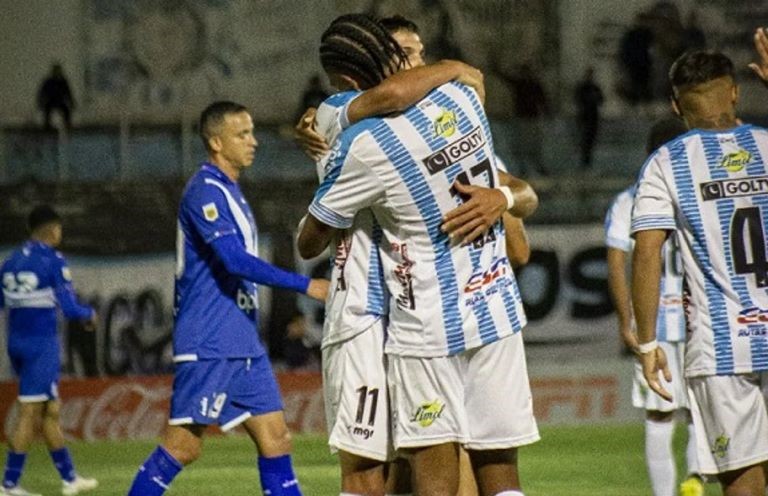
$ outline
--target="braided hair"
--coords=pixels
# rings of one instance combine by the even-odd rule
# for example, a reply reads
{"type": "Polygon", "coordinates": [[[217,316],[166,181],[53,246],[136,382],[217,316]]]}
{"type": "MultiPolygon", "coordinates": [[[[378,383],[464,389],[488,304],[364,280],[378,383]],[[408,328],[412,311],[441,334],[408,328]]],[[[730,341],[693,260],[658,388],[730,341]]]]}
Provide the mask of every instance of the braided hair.
{"type": "Polygon", "coordinates": [[[373,17],[363,14],[346,14],[335,19],[321,37],[320,54],[321,63],[326,72],[342,74],[356,80],[364,90],[380,83],[389,75],[405,67],[408,59],[406,54],[388,31],[373,17]]]}

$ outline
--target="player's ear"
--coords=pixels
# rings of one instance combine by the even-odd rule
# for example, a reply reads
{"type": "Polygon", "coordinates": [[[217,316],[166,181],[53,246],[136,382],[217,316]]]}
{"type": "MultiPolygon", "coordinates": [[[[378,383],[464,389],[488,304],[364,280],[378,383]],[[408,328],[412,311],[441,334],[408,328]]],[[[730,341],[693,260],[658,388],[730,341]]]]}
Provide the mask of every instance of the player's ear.
{"type": "Polygon", "coordinates": [[[674,113],[680,118],[684,118],[682,110],[677,99],[675,95],[673,94],[670,98],[670,102],[674,113]]]}
{"type": "Polygon", "coordinates": [[[360,87],[357,81],[350,77],[345,75],[340,75],[340,77],[344,82],[346,85],[356,90],[360,90],[360,87]]]}
{"type": "Polygon", "coordinates": [[[220,152],[222,148],[222,144],[221,139],[218,135],[215,135],[208,138],[208,143],[211,150],[215,152],[220,152]]]}

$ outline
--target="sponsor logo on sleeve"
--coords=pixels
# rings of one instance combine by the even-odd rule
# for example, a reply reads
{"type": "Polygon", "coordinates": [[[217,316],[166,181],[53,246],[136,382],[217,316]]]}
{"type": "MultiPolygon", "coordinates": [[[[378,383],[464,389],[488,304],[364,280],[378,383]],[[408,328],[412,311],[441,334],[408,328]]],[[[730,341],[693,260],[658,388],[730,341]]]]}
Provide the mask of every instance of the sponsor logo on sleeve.
{"type": "Polygon", "coordinates": [[[760,176],[705,182],[700,184],[700,189],[703,200],[708,201],[729,198],[768,194],[768,176],[760,176]]]}
{"type": "Polygon", "coordinates": [[[61,270],[63,279],[66,281],[71,281],[72,279],[71,273],[70,269],[66,266],[63,266],[61,270]]]}
{"type": "Polygon", "coordinates": [[[205,219],[211,222],[215,221],[219,216],[219,214],[215,203],[211,202],[212,203],[205,204],[202,208],[205,219]]]}
{"type": "Polygon", "coordinates": [[[423,162],[430,174],[435,174],[443,170],[451,165],[460,161],[481,149],[485,142],[484,136],[480,127],[478,126],[460,139],[435,152],[431,155],[425,158],[423,162]]]}

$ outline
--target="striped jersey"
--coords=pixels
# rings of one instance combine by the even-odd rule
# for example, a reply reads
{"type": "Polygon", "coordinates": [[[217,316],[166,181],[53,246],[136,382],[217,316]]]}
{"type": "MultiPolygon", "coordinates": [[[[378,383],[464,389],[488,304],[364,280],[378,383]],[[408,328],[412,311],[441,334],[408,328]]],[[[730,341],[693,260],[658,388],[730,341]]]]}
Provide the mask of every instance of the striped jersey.
{"type": "Polygon", "coordinates": [[[59,351],[57,329],[57,305],[68,319],[86,320],[92,317],[94,309],[78,302],[72,286],[70,271],[62,254],[51,247],[39,241],[30,240],[14,251],[0,266],[0,275],[2,279],[2,294],[0,298],[0,307],[6,306],[8,314],[8,341],[9,351],[15,355],[36,355],[46,353],[54,360],[58,360],[59,351]]]}
{"type": "Polygon", "coordinates": [[[346,129],[332,149],[326,174],[310,207],[311,214],[324,223],[339,229],[350,228],[359,210],[370,208],[382,230],[381,252],[384,275],[390,294],[387,353],[409,356],[433,357],[451,355],[490,343],[521,330],[525,321],[519,290],[506,255],[503,226],[500,221],[480,240],[467,245],[451,240],[440,229],[443,215],[462,203],[461,195],[452,187],[456,181],[494,187],[498,180],[489,126],[477,95],[468,87],[455,83],[448,83],[429,93],[426,98],[397,116],[366,119],[346,129]]]}
{"type": "MultiPolygon", "coordinates": [[[[326,306],[322,343],[323,347],[348,339],[368,329],[386,314],[386,292],[380,254],[378,249],[382,234],[381,229],[376,222],[370,209],[365,208],[356,213],[351,226],[339,232],[331,259],[332,267],[331,281],[326,306]]],[[[348,105],[361,92],[350,91],[332,95],[317,109],[316,128],[329,144],[333,144],[343,129],[349,126],[346,118],[348,105]]],[[[327,153],[317,164],[318,178],[322,181],[331,162],[327,153]]]]}
{"type": "Polygon", "coordinates": [[[250,255],[258,256],[258,235],[253,215],[238,185],[232,181],[215,165],[204,164],[188,182],[182,196],[178,217],[174,314],[175,318],[173,336],[174,360],[178,362],[217,358],[245,358],[259,356],[265,352],[258,335],[258,296],[256,283],[229,273],[215,255],[210,243],[221,236],[236,236],[250,255]]]}
{"type": "MultiPolygon", "coordinates": [[[[670,236],[662,247],[664,265],[661,278],[659,309],[656,326],[657,340],[667,342],[679,342],[685,340],[685,322],[682,301],[683,278],[682,271],[682,263],[676,237],[670,236]]],[[[625,190],[618,195],[609,209],[605,220],[606,246],[627,252],[631,252],[634,244],[631,234],[631,216],[635,190],[634,186],[625,190]]]]}
{"type": "Polygon", "coordinates": [[[685,276],[686,309],[689,332],[686,349],[686,376],[734,374],[768,370],[768,264],[766,253],[766,217],[768,213],[768,166],[765,159],[768,153],[768,130],[746,125],[726,131],[694,130],[672,141],[651,156],[641,172],[634,205],[632,232],[653,229],[676,230],[682,256],[685,276]]]}

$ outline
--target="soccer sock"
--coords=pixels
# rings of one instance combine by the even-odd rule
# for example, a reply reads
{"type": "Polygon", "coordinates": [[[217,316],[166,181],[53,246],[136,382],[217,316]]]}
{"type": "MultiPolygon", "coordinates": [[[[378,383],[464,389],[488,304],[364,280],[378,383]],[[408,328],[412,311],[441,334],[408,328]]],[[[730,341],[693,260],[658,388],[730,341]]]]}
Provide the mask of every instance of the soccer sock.
{"type": "Polygon", "coordinates": [[[687,425],[688,435],[688,439],[686,449],[686,457],[687,471],[689,475],[700,475],[697,453],[697,447],[695,429],[692,422],[687,425]]]}
{"type": "Polygon", "coordinates": [[[170,484],[175,477],[183,468],[182,464],[177,460],[167,451],[162,446],[158,446],[139,469],[127,496],[160,496],[167,490],[170,484]]]}
{"type": "Polygon", "coordinates": [[[71,482],[75,479],[76,475],[71,457],[67,448],[63,447],[57,450],[49,452],[56,468],[60,474],[63,481],[71,482]]]}
{"type": "Polygon", "coordinates": [[[496,496],[524,496],[524,494],[522,491],[514,490],[507,490],[496,494],[496,496]]]}
{"type": "Polygon", "coordinates": [[[27,455],[26,453],[16,452],[9,450],[8,449],[2,487],[7,488],[11,488],[17,486],[20,478],[22,474],[27,455]]]}
{"type": "Polygon", "coordinates": [[[674,427],[674,422],[658,422],[650,420],[645,420],[645,454],[647,467],[654,496],[669,496],[675,494],[676,477],[674,460],[672,454],[671,444],[674,427]]]}
{"type": "Polygon", "coordinates": [[[259,474],[263,492],[265,495],[276,496],[302,496],[298,481],[294,473],[290,455],[285,455],[269,458],[258,456],[258,462],[259,474]]]}

